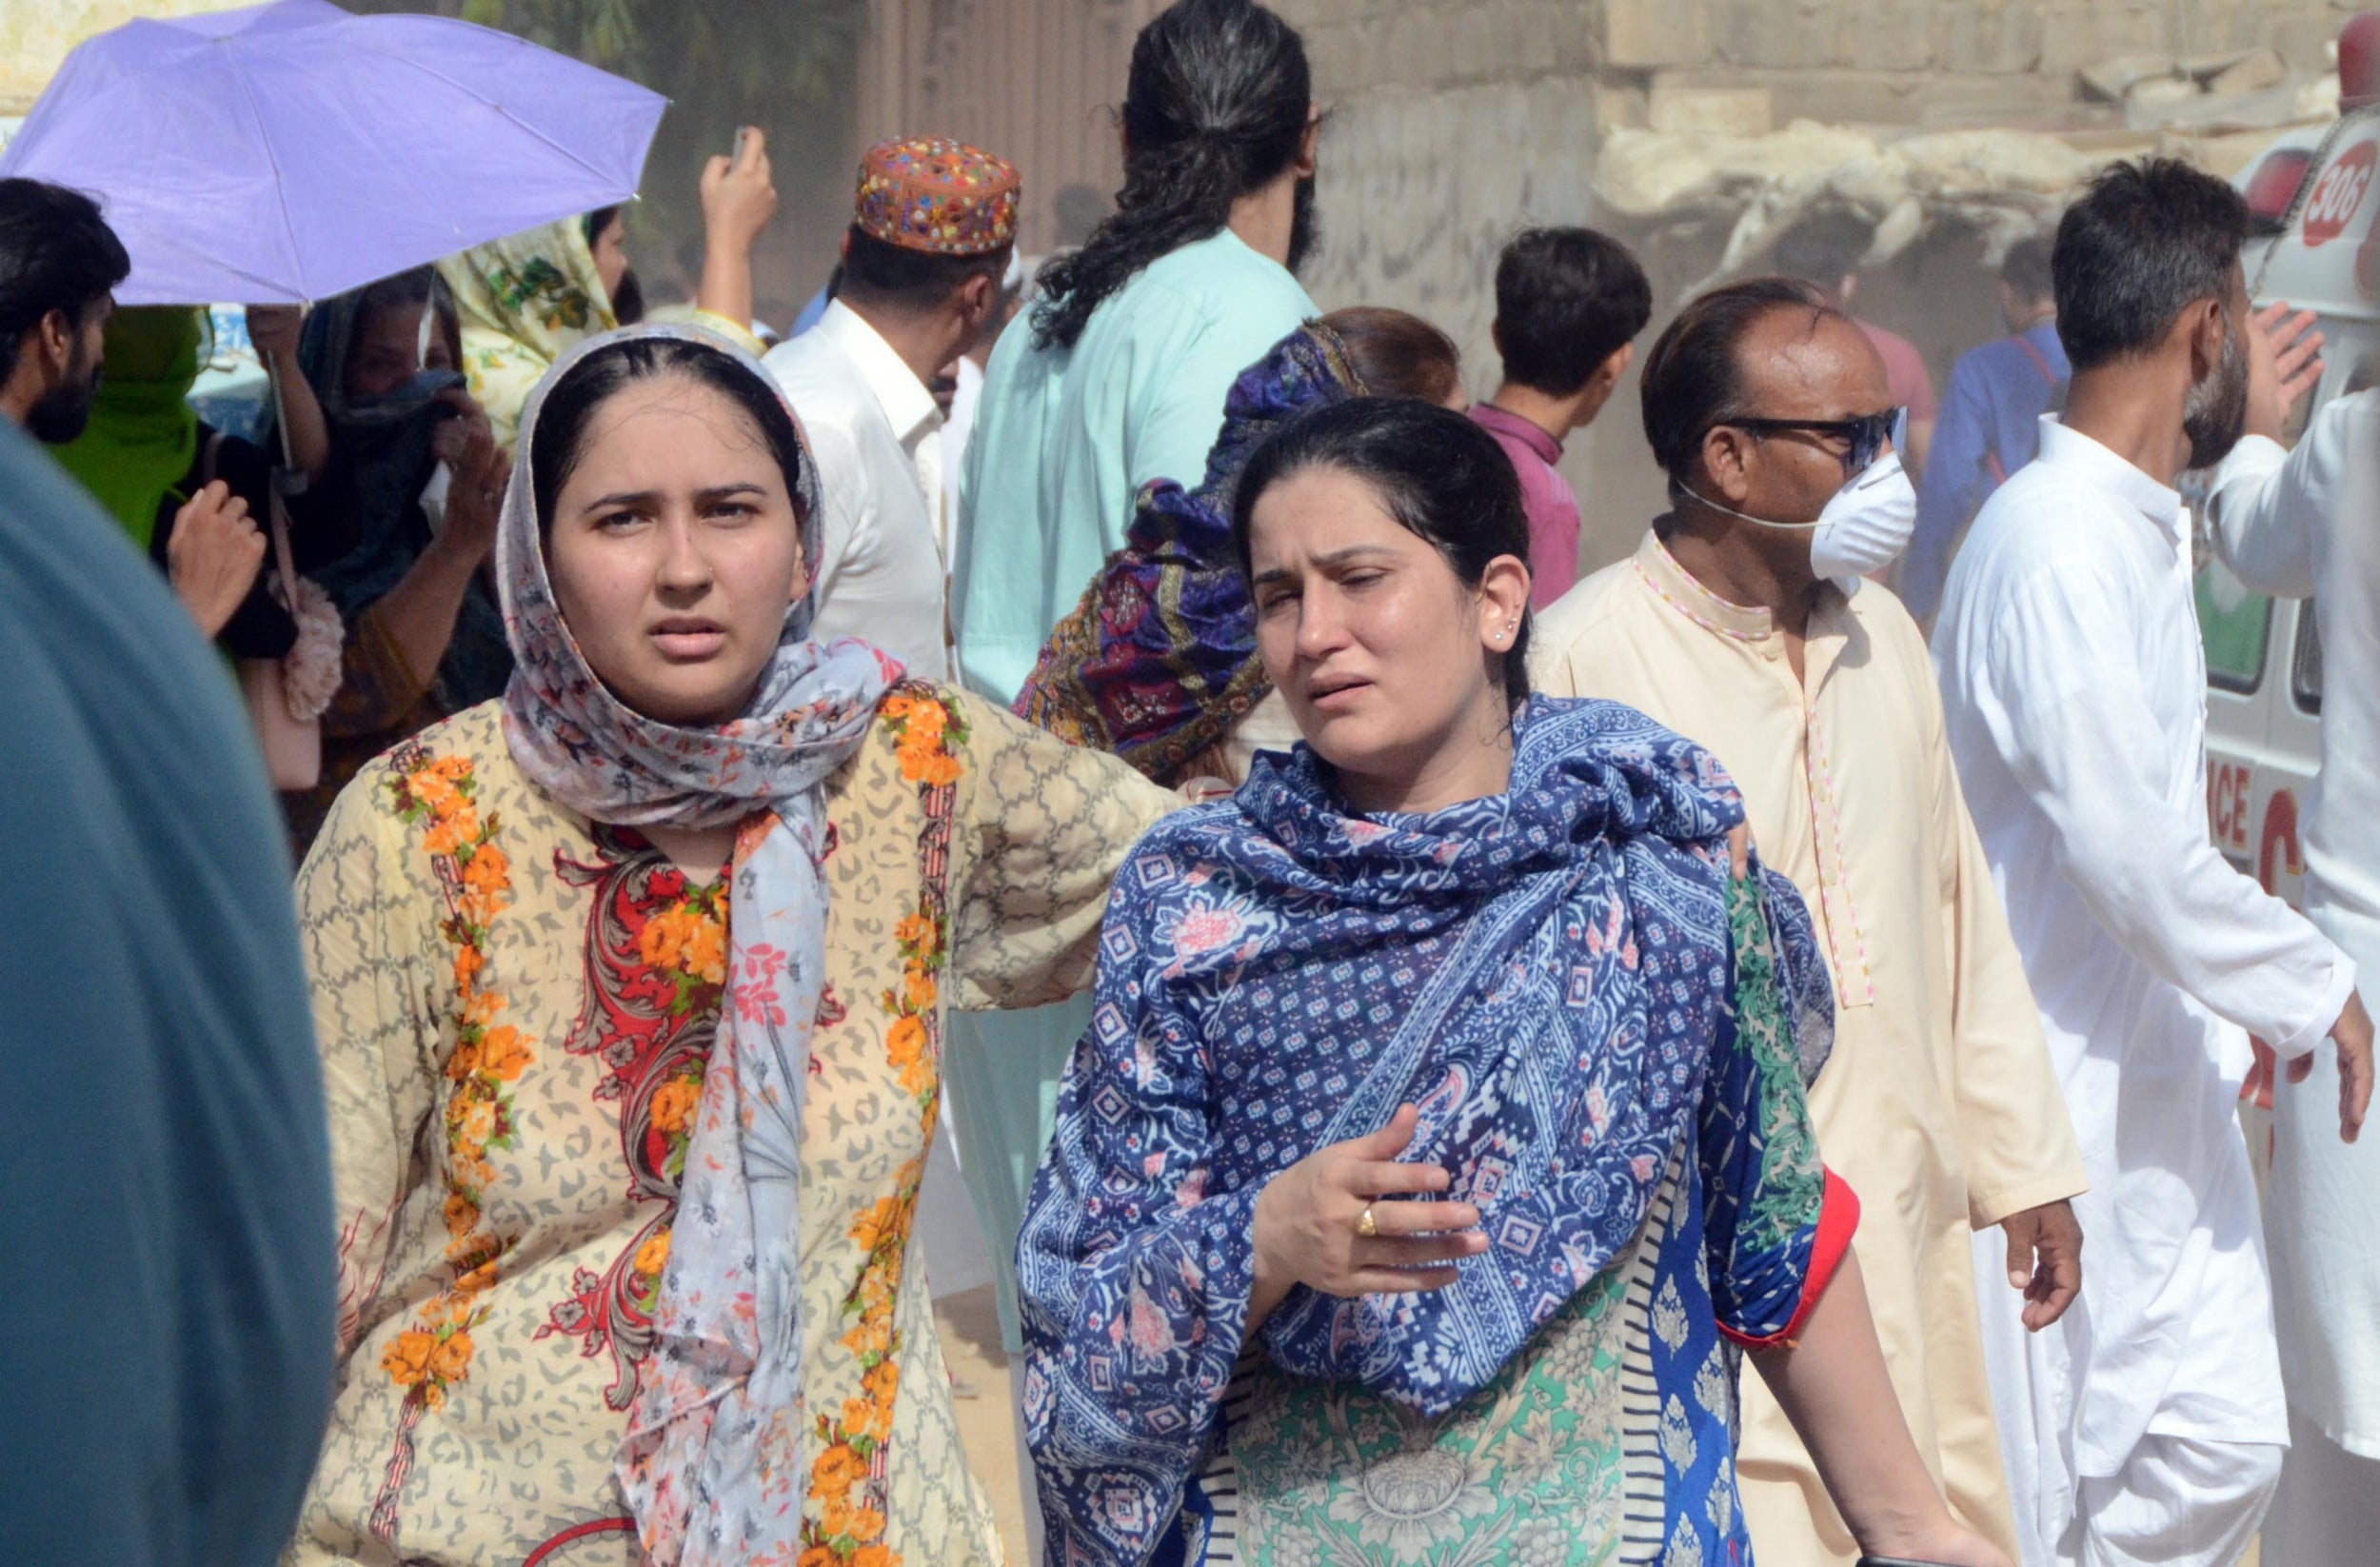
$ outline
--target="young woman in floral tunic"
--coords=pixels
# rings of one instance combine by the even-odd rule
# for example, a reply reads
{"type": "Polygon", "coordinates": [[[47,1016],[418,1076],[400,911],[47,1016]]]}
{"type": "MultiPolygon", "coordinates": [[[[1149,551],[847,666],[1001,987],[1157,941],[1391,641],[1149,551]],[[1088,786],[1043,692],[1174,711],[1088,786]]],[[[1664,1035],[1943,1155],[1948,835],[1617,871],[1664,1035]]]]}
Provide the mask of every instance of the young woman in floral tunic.
{"type": "Polygon", "coordinates": [[[1001,1559],[989,1515],[963,1464],[923,1277],[908,1267],[915,1202],[936,1114],[944,1008],[1041,1003],[1087,982],[1105,885],[1135,835],[1178,802],[1112,759],[1070,748],[963,696],[909,682],[874,649],[803,640],[819,496],[792,418],[757,364],[696,330],[649,327],[595,340],[558,364],[530,403],[497,556],[518,673],[506,697],[443,722],[362,773],[338,802],[298,887],[330,1097],[342,1226],[342,1364],[331,1433],[290,1554],[295,1561],[944,1567],[1001,1559]]]}
{"type": "Polygon", "coordinates": [[[1265,668],[1306,738],[1293,758],[1262,754],[1235,798],[1173,816],[1136,846],[1109,906],[1093,1022],[1070,1066],[1021,1245],[1029,1425],[1055,1562],[1476,1567],[1746,1567],[1751,1558],[1732,1471],[1735,1346],[1746,1347],[1804,1436],[1864,1550],[1976,1567],[2006,1567],[2000,1554],[1952,1520],[1900,1418],[1849,1249],[1856,1200],[1820,1165],[1802,1090],[1825,1054],[1832,1006],[1806,913],[1789,881],[1753,871],[1735,789],[1706,752],[1617,704],[1527,696],[1527,526],[1511,464],[1477,425],[1417,400],[1348,400],[1300,416],[1250,458],[1232,512],[1265,668]]]}

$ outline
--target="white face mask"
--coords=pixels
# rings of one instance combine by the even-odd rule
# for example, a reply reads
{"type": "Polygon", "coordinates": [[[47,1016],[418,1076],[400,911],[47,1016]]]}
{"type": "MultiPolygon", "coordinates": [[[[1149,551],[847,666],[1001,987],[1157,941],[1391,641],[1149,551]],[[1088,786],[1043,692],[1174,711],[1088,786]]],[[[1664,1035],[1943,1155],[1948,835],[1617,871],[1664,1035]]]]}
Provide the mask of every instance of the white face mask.
{"type": "Polygon", "coordinates": [[[1887,451],[1839,489],[1814,523],[1791,524],[1750,516],[1695,493],[1694,498],[1712,510],[1773,529],[1812,531],[1812,566],[1816,576],[1834,581],[1847,595],[1855,590],[1859,579],[1891,564],[1905,550],[1914,531],[1917,496],[1897,452],[1887,451]]]}

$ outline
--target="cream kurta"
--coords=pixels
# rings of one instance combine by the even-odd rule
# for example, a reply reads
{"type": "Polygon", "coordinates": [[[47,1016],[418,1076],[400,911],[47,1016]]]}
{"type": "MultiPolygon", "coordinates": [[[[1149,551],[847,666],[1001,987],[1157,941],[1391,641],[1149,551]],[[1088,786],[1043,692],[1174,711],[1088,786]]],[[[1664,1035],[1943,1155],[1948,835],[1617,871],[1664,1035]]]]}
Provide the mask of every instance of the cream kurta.
{"type": "MultiPolygon", "coordinates": [[[[1828,587],[1807,631],[1804,682],[1796,682],[1767,611],[1730,605],[1699,587],[1649,532],[1636,556],[1591,576],[1539,618],[1534,673],[1541,690],[1627,702],[1714,751],[1738,781],[1762,856],[1794,879],[1815,915],[1837,983],[1836,1046],[1810,1097],[1823,1154],[1863,1202],[1857,1252],[1891,1371],[1918,1446],[1961,1518],[2013,1552],[2010,1507],[1976,1318],[1971,1231],[2085,1188],[2082,1163],[2031,996],[1949,756],[1935,684],[1921,635],[1895,598],[1873,586],[1849,599],[1828,587]]],[[[1858,1551],[1766,1386],[1746,1378],[1739,1478],[1760,1567],[1854,1560],[1858,1551]]]]}
{"type": "MultiPolygon", "coordinates": [[[[364,771],[342,796],[298,883],[329,1103],[341,1232],[341,1364],[329,1434],[290,1551],[300,1567],[340,1560],[426,1567],[624,1567],[639,1557],[613,1465],[652,1342],[652,1307],[726,975],[725,887],[696,884],[633,832],[594,826],[531,784],[511,759],[496,703],[442,723],[364,771]]],[[[880,707],[874,731],[825,785],[826,982],[812,1047],[801,1166],[803,1398],[814,1423],[802,1451],[810,1567],[991,1567],[1001,1557],[988,1508],[966,1469],[922,1271],[907,1267],[917,1193],[938,1107],[944,1007],[1039,1004],[1087,984],[1109,877],[1141,831],[1179,801],[1112,758],[1073,748],[973,699],[904,684],[880,707]]]]}

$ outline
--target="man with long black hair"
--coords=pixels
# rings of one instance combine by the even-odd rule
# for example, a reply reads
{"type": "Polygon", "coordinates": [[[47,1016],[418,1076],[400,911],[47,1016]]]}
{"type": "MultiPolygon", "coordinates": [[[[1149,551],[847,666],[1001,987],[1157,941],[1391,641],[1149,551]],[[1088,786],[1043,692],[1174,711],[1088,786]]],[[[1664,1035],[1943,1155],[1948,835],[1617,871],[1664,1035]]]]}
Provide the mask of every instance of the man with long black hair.
{"type": "MultiPolygon", "coordinates": [[[[1115,208],[1083,246],[1042,269],[1039,305],[1002,338],[989,366],[965,457],[951,602],[962,683],[1005,704],[1017,697],[1051,630],[1123,540],[1139,487],[1160,478],[1196,484],[1203,474],[1232,381],[1318,310],[1293,274],[1313,243],[1313,180],[1319,122],[1301,38],[1277,15],[1249,0],[1180,0],[1143,29],[1134,49],[1121,117],[1125,179],[1115,208]]],[[[954,1015],[943,1059],[960,1154],[998,1270],[1003,1334],[1011,1353],[1021,1352],[1011,1260],[1026,1186],[1045,1140],[1059,1075],[1089,1015],[1081,1003],[1036,1014],[954,1015]]]]}
{"type": "Polygon", "coordinates": [[[1138,487],[1160,477],[1194,483],[1202,475],[1232,380],[1317,309],[1293,275],[1312,243],[1313,179],[1319,126],[1302,41],[1279,16],[1248,0],[1180,0],[1145,27],[1135,45],[1122,116],[1125,179],[1116,208],[1083,247],[1046,266],[1027,330],[1008,334],[990,363],[962,485],[963,529],[953,586],[962,676],[969,686],[1007,702],[1030,674],[1046,635],[1124,536],[1138,487]]]}
{"type": "Polygon", "coordinates": [[[2350,959],[2306,920],[2225,862],[2210,841],[2206,805],[2204,664],[2192,597],[2192,526],[2175,482],[2183,470],[2217,465],[2243,437],[2251,401],[2250,309],[2239,256],[2249,228],[2245,205],[2230,186],[2173,159],[2112,165],[2061,220],[2052,260],[2059,332],[2073,368],[2065,414],[2042,419],[2038,458],[1992,494],[1953,566],[1933,646],[1950,744],[2062,1080],[2092,1188],[2074,1203],[2089,1243],[2080,1311],[2028,1339],[2010,1292],[1985,1285],[1978,1303],[2027,1565],[2232,1567],[2258,1530],[2290,1438],[2253,1179],[2234,1113],[2255,1034],[2303,1080],[2328,1041],[2336,1049],[2338,1135],[2354,1141],[2372,1093],[2372,1030],[2350,959]]]}

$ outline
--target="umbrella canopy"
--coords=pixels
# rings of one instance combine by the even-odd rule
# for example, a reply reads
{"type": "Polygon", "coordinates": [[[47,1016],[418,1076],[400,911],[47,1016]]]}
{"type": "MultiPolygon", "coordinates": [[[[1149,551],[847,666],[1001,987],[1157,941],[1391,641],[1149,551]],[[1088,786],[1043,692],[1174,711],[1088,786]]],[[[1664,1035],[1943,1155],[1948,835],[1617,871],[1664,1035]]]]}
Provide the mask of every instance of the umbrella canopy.
{"type": "Polygon", "coordinates": [[[130,254],[132,273],[116,294],[125,304],[301,303],[322,299],[486,241],[631,198],[666,100],[639,86],[509,35],[449,19],[414,15],[355,16],[324,0],[284,0],[265,6],[169,20],[138,20],[89,40],[72,51],[0,161],[0,170],[93,193],[130,254]]]}

